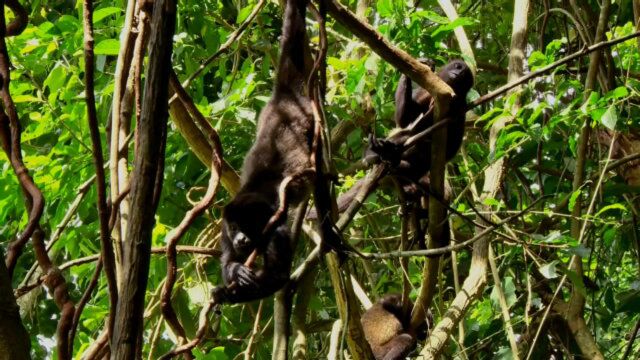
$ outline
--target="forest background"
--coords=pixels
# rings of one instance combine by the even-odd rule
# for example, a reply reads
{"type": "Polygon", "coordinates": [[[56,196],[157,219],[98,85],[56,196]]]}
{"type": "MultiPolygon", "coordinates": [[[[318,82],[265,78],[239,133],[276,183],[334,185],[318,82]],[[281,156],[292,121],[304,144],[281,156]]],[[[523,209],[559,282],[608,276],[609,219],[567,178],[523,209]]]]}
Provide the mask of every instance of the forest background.
{"type": "MultiPolygon", "coordinates": [[[[96,1],[91,10],[90,1],[5,1],[0,47],[0,75],[2,100],[0,169],[0,243],[9,268],[0,267],[0,352],[14,359],[133,357],[152,359],[179,349],[193,359],[337,358],[346,353],[354,359],[367,359],[371,356],[359,328],[359,316],[368,303],[389,292],[405,293],[432,311],[435,328],[417,350],[424,358],[489,359],[628,359],[640,353],[640,212],[640,73],[640,0],[447,1],[328,1],[326,119],[340,194],[373,172],[360,162],[370,132],[384,137],[393,127],[394,92],[401,70],[417,81],[424,75],[399,49],[415,57],[429,57],[441,66],[453,58],[464,58],[477,72],[462,150],[444,169],[453,194],[448,218],[453,242],[440,259],[392,251],[404,249],[410,232],[394,186],[383,183],[346,221],[344,237],[372,259],[352,258],[339,269],[331,256],[317,263],[304,262],[314,247],[314,228],[303,226],[293,267],[309,265],[292,289],[261,301],[210,312],[209,290],[221,282],[218,255],[221,209],[238,187],[237,171],[254,138],[257,114],[271,96],[284,3],[263,0],[183,1],[157,0],[152,15],[150,1],[96,1]],[[163,179],[158,198],[145,204],[135,197],[136,165],[145,155],[133,140],[163,138],[162,114],[169,111],[165,153],[155,152],[163,179]],[[133,324],[130,335],[143,341],[126,346],[107,337],[108,323],[133,324]],[[191,211],[219,177],[220,186],[207,211],[191,211]],[[151,246],[125,254],[108,250],[114,244],[134,244],[141,239],[151,246]],[[144,302],[115,314],[139,290],[144,302]],[[143,216],[156,220],[152,227],[131,231],[143,216]],[[104,171],[95,171],[99,160],[96,144],[104,155],[104,171]],[[219,143],[223,151],[223,164],[211,155],[219,143]],[[167,276],[174,287],[166,295],[167,276]],[[167,316],[169,298],[175,316],[167,316]]],[[[309,14],[307,23],[313,50],[318,50],[320,34],[317,19],[309,14]]]]}

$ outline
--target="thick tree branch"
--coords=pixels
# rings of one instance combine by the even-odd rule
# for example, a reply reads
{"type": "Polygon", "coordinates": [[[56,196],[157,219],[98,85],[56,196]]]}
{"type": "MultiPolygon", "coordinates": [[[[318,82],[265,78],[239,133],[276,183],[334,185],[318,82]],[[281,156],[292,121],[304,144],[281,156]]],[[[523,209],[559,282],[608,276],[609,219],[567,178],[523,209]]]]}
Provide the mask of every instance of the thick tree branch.
{"type": "Polygon", "coordinates": [[[157,160],[164,156],[163,139],[166,135],[168,98],[168,84],[171,67],[172,44],[176,18],[176,2],[172,0],[160,0],[154,2],[153,14],[151,22],[149,52],[149,64],[147,70],[142,110],[138,125],[138,136],[131,185],[131,207],[137,211],[131,213],[127,231],[127,248],[124,253],[127,266],[124,270],[121,293],[116,312],[116,324],[111,342],[111,359],[134,360],[138,353],[137,346],[141,345],[143,322],[144,299],[148,278],[151,244],[151,238],[157,204],[154,200],[160,189],[163,163],[157,160]]]}
{"type": "MultiPolygon", "coordinates": [[[[222,165],[222,148],[220,144],[219,139],[214,131],[215,136],[210,139],[214,147],[213,159],[211,167],[211,175],[208,187],[204,197],[187,212],[180,224],[167,235],[166,243],[167,245],[166,255],[167,259],[167,274],[161,294],[161,307],[164,318],[174,332],[179,338],[180,346],[187,342],[187,337],[184,328],[179,321],[171,302],[172,291],[177,277],[177,252],[176,248],[179,241],[196,219],[212,204],[216,194],[219,182],[222,165]]],[[[193,358],[188,350],[185,354],[185,358],[193,358]]]]}

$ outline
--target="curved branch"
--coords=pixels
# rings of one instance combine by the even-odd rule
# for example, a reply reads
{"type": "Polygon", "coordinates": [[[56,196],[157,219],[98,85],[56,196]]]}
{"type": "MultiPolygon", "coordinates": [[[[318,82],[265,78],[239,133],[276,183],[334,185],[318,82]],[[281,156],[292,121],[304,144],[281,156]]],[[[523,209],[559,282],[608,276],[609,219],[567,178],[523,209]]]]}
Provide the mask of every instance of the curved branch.
{"type": "MultiPolygon", "coordinates": [[[[188,211],[179,225],[168,235],[166,240],[167,272],[166,280],[163,287],[161,297],[161,309],[164,317],[171,328],[178,337],[180,343],[184,343],[187,338],[184,328],[179,321],[171,302],[171,296],[177,275],[177,271],[176,248],[179,241],[193,223],[205,210],[211,206],[215,197],[219,183],[222,166],[222,159],[221,148],[217,134],[209,140],[213,143],[218,143],[214,148],[214,152],[212,157],[211,174],[207,190],[203,198],[188,211]]],[[[187,350],[185,357],[192,358],[192,356],[187,350]]]]}

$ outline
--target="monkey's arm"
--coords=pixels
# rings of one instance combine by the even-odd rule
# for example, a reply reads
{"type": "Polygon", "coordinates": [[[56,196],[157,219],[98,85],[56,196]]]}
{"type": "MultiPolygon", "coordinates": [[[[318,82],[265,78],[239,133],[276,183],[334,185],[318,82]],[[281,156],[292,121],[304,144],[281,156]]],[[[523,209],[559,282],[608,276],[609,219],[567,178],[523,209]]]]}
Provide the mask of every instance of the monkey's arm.
{"type": "Polygon", "coordinates": [[[397,127],[404,128],[415,119],[410,119],[411,108],[413,108],[412,87],[411,81],[404,73],[400,78],[395,95],[395,102],[396,108],[394,116],[394,120],[397,127]]]}
{"type": "Polygon", "coordinates": [[[397,336],[385,344],[382,352],[386,353],[382,359],[385,360],[401,360],[405,359],[410,352],[414,349],[416,345],[416,341],[414,337],[407,333],[402,333],[397,336]]]}

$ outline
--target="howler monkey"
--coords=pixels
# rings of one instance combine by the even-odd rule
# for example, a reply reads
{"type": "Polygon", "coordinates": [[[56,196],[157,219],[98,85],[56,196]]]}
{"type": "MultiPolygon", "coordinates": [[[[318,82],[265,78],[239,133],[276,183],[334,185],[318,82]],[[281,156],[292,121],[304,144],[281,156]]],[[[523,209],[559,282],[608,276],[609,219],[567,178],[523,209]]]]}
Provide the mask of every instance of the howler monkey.
{"type": "MultiPolygon", "coordinates": [[[[402,75],[395,93],[396,107],[394,118],[397,126],[386,139],[376,139],[371,136],[371,142],[365,153],[363,161],[369,164],[378,163],[384,161],[391,165],[391,174],[397,178],[405,194],[409,200],[416,200],[428,190],[428,172],[430,168],[431,154],[430,141],[428,137],[420,141],[410,148],[405,150],[404,142],[410,137],[428,128],[433,125],[433,105],[432,96],[424,89],[418,86],[414,91],[411,81],[406,75],[402,75]]],[[[446,157],[447,161],[454,157],[461,145],[464,134],[464,129],[466,106],[466,95],[473,85],[473,75],[468,66],[461,60],[452,60],[438,72],[438,76],[452,88],[456,95],[450,106],[450,110],[446,117],[451,119],[447,126],[447,140],[446,157]]],[[[338,211],[344,211],[349,205],[361,187],[360,181],[338,199],[338,211]]],[[[433,64],[430,60],[420,59],[420,61],[429,65],[433,64]]],[[[312,211],[308,218],[313,218],[317,215],[312,211]]]]}
{"type": "MultiPolygon", "coordinates": [[[[278,208],[279,189],[284,179],[291,180],[286,187],[286,205],[295,205],[305,199],[311,188],[311,180],[300,175],[313,168],[311,156],[314,138],[314,119],[311,102],[305,87],[312,65],[308,49],[305,20],[307,0],[287,0],[283,21],[280,58],[272,97],[260,114],[258,121],[256,140],[244,160],[241,179],[241,188],[233,200],[224,208],[222,230],[222,254],[221,258],[222,274],[225,287],[216,288],[215,297],[233,303],[250,301],[268,296],[282,287],[288,278],[292,260],[291,238],[286,222],[286,211],[271,225],[272,219],[278,208]],[[264,259],[259,270],[245,264],[246,258],[255,251],[264,259]]],[[[335,232],[333,237],[325,237],[330,246],[338,247],[339,237],[335,232]]]]}
{"type": "MultiPolygon", "coordinates": [[[[407,179],[410,183],[402,185],[410,191],[410,184],[428,186],[426,175],[430,169],[431,153],[431,141],[427,138],[406,149],[404,143],[410,137],[428,128],[434,124],[433,106],[433,98],[428,91],[420,87],[412,92],[412,82],[406,75],[402,75],[396,91],[396,111],[394,116],[397,127],[387,138],[380,140],[371,137],[371,142],[365,154],[365,162],[372,163],[383,161],[390,163],[393,167],[391,172],[400,179],[407,179]]],[[[454,157],[461,145],[464,133],[467,94],[473,85],[473,73],[463,60],[452,60],[438,72],[438,76],[453,89],[456,95],[450,105],[449,112],[442,119],[447,118],[451,120],[447,125],[447,146],[445,150],[445,156],[447,161],[454,157]]]]}
{"type": "MultiPolygon", "coordinates": [[[[365,337],[371,348],[376,360],[401,360],[406,358],[416,345],[417,339],[422,340],[426,339],[428,326],[426,321],[415,330],[410,329],[411,311],[404,313],[400,294],[387,294],[380,299],[369,309],[362,315],[361,322],[365,337]]],[[[410,309],[414,306],[411,304],[410,309]]]]}
{"type": "MultiPolygon", "coordinates": [[[[416,212],[418,220],[428,218],[427,208],[422,205],[430,194],[429,187],[429,173],[431,162],[431,146],[430,137],[424,138],[408,148],[404,146],[408,138],[425,130],[434,124],[434,102],[430,93],[420,86],[412,92],[412,82],[406,75],[402,75],[397,88],[395,97],[396,103],[395,121],[398,128],[391,133],[386,139],[380,140],[370,137],[371,142],[365,156],[365,162],[373,162],[384,161],[391,164],[391,172],[396,178],[406,199],[410,204],[411,209],[416,212]]],[[[465,62],[461,60],[452,60],[438,72],[438,76],[453,89],[456,95],[450,104],[449,111],[441,119],[448,119],[447,130],[447,140],[445,154],[446,161],[452,159],[458,151],[462,143],[465,128],[466,98],[467,94],[473,85],[473,74],[465,62]]],[[[418,223],[416,237],[421,248],[425,248],[424,239],[425,228],[418,223]]],[[[444,226],[444,237],[437,246],[447,246],[449,237],[449,227],[447,221],[444,226]]],[[[444,201],[448,202],[450,195],[450,189],[445,188],[444,201]]]]}

